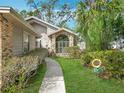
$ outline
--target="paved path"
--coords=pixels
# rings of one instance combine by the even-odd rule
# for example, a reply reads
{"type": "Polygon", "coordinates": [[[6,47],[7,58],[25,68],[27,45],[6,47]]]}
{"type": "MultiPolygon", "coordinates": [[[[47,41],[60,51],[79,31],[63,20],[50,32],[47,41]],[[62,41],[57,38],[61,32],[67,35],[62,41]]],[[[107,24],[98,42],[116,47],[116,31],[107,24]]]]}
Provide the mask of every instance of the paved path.
{"type": "Polygon", "coordinates": [[[41,89],[40,87],[39,93],[66,93],[65,88],[64,80],[62,71],[60,65],[55,61],[49,58],[46,58],[45,61],[47,65],[47,70],[45,75],[45,79],[44,77],[43,81],[41,85],[41,89]]]}

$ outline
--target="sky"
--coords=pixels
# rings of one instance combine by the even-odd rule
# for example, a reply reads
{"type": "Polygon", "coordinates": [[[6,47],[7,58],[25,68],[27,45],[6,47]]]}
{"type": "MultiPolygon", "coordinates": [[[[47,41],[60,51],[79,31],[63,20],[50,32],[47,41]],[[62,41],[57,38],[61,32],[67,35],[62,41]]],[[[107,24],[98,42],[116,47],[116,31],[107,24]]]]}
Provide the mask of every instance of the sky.
{"type": "Polygon", "coordinates": [[[26,10],[30,8],[26,5],[26,4],[25,0],[0,0],[0,6],[9,6],[15,9],[21,10],[26,9],[26,10]]]}
{"type": "MultiPolygon", "coordinates": [[[[9,6],[15,9],[20,11],[25,9],[26,10],[30,10],[31,9],[28,5],[27,7],[26,0],[0,0],[0,6],[9,6]]],[[[80,0],[59,0],[58,4],[62,4],[67,3],[71,6],[72,9],[75,9],[78,1],[80,0]]],[[[73,23],[75,22],[72,22],[68,25],[72,28],[73,28],[75,24],[73,23]]]]}
{"type": "MultiPolygon", "coordinates": [[[[31,8],[28,6],[27,7],[26,0],[0,0],[0,6],[9,6],[14,8],[15,9],[21,10],[26,9],[27,10],[31,8]]],[[[62,4],[67,3],[71,5],[71,8],[75,8],[76,7],[76,3],[80,0],[59,0],[58,4],[62,4]]]]}

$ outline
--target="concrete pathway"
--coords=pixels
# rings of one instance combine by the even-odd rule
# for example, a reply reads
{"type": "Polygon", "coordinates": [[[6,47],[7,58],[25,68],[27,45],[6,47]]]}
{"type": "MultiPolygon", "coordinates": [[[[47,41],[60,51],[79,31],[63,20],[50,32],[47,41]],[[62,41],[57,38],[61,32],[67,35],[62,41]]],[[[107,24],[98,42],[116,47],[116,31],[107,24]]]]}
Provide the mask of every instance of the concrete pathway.
{"type": "Polygon", "coordinates": [[[64,80],[62,70],[59,64],[55,61],[49,58],[46,58],[45,61],[47,65],[47,70],[45,76],[41,85],[41,87],[39,91],[39,93],[66,93],[65,88],[64,80]]]}

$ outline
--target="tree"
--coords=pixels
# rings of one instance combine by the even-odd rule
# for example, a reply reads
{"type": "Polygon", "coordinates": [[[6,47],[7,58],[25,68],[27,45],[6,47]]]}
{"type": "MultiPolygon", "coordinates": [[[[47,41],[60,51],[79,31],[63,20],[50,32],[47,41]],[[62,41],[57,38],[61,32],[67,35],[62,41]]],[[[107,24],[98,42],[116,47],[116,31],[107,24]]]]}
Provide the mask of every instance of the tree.
{"type": "Polygon", "coordinates": [[[56,18],[54,19],[58,19],[58,21],[57,25],[60,27],[66,27],[67,29],[67,26],[66,21],[67,23],[70,19],[74,19],[74,11],[73,13],[69,5],[68,4],[64,4],[61,8],[61,10],[57,11],[56,18]]]}
{"type": "Polygon", "coordinates": [[[20,14],[20,16],[21,14],[23,18],[25,18],[31,16],[38,16],[37,11],[29,11],[23,10],[19,12],[20,14]]]}
{"type": "Polygon", "coordinates": [[[28,5],[33,8],[33,11],[29,11],[33,13],[34,11],[37,16],[38,17],[42,18],[41,17],[41,15],[39,6],[41,2],[42,1],[36,0],[38,1],[34,0],[25,0],[27,1],[27,5],[28,5]]]}
{"type": "Polygon", "coordinates": [[[27,17],[27,11],[26,10],[22,10],[20,13],[24,19],[25,18],[27,17]]]}
{"type": "Polygon", "coordinates": [[[58,6],[57,4],[59,0],[49,0],[45,1],[41,0],[25,0],[27,1],[27,5],[29,5],[33,10],[32,11],[33,13],[34,11],[33,11],[34,9],[35,11],[35,13],[37,15],[34,15],[42,19],[43,20],[58,26],[63,27],[67,27],[67,22],[72,19],[74,18],[72,17],[74,17],[70,7],[68,4],[60,5],[58,6]],[[58,7],[60,8],[55,8],[58,7]]]}
{"type": "Polygon", "coordinates": [[[84,0],[86,1],[82,1],[78,4],[77,15],[78,31],[79,32],[86,42],[87,49],[90,51],[99,50],[103,50],[108,49],[108,47],[110,43],[113,39],[114,32],[113,31],[113,23],[117,20],[119,16],[122,12],[122,7],[121,9],[120,2],[117,0],[84,0]]]}

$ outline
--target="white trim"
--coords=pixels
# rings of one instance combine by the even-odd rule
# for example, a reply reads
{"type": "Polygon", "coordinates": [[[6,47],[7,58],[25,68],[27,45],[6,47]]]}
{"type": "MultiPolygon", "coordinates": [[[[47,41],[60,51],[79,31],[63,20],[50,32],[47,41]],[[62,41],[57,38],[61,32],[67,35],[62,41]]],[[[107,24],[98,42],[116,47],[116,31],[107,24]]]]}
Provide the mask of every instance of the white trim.
{"type": "Polygon", "coordinates": [[[10,13],[10,11],[6,10],[0,10],[0,13],[10,13]]]}
{"type": "Polygon", "coordinates": [[[72,31],[65,28],[60,28],[60,29],[55,32],[54,32],[48,35],[50,36],[57,33],[61,31],[65,31],[72,34],[77,36],[77,34],[73,32],[72,31]]]}
{"type": "Polygon", "coordinates": [[[65,31],[66,31],[75,35],[76,35],[78,34],[68,29],[64,28],[61,29],[65,31]]]}
{"type": "Polygon", "coordinates": [[[0,6],[0,9],[10,9],[12,7],[6,6],[0,6]]]}
{"type": "Polygon", "coordinates": [[[33,16],[29,17],[24,19],[27,21],[31,19],[34,19],[43,23],[49,26],[53,27],[57,29],[60,29],[60,27],[53,25],[49,23],[38,18],[33,16]]]}
{"type": "Polygon", "coordinates": [[[10,9],[12,8],[8,7],[1,6],[0,9],[0,13],[10,13],[10,9]]]}

